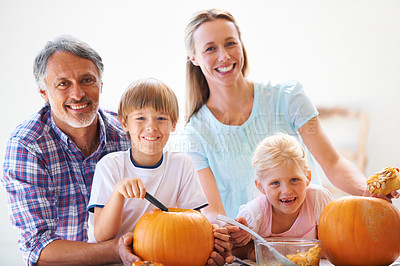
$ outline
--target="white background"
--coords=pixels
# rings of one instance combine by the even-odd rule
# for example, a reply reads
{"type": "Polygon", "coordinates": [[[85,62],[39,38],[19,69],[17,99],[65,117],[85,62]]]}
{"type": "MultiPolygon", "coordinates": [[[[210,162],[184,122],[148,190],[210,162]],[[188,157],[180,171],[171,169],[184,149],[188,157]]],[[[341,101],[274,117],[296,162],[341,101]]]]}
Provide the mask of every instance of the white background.
{"type": "MultiPolygon", "coordinates": [[[[0,148],[2,165],[6,140],[14,128],[31,114],[39,109],[43,104],[32,75],[32,65],[35,54],[49,41],[62,34],[69,34],[87,42],[101,54],[105,65],[104,84],[101,102],[103,107],[116,110],[120,95],[131,82],[139,78],[152,76],[160,79],[173,88],[183,107],[185,52],[183,44],[184,28],[192,13],[200,9],[218,7],[230,11],[236,18],[243,33],[243,41],[248,52],[250,67],[250,78],[257,81],[280,81],[290,79],[299,80],[316,105],[351,107],[363,110],[370,116],[370,128],[368,139],[368,157],[367,176],[386,166],[400,166],[399,114],[400,84],[400,0],[316,0],[312,1],[298,0],[279,0],[221,1],[213,0],[193,1],[73,0],[66,1],[50,0],[0,0],[0,111],[1,115],[0,148]]],[[[1,216],[0,265],[23,265],[16,243],[18,237],[8,222],[4,192],[1,188],[0,206],[1,216]]]]}

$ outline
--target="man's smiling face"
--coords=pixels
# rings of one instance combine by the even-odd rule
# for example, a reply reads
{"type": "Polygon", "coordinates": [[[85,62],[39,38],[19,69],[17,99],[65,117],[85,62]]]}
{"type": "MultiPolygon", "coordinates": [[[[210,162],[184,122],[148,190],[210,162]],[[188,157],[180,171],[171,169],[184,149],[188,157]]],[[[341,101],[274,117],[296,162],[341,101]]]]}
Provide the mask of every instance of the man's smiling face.
{"type": "Polygon", "coordinates": [[[79,57],[71,53],[65,52],[57,52],[50,57],[47,63],[47,73],[45,81],[47,88],[40,88],[40,95],[50,104],[53,117],[57,126],[62,129],[66,127],[81,128],[90,126],[96,120],[99,103],[99,98],[102,88],[102,84],[99,72],[94,63],[90,60],[79,57]]]}

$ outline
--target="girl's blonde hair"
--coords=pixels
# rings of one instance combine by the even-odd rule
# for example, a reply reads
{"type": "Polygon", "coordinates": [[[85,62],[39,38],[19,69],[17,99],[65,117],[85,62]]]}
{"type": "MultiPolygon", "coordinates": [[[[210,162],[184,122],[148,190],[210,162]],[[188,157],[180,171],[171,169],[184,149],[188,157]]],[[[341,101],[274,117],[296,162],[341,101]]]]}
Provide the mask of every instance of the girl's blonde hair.
{"type": "Polygon", "coordinates": [[[296,138],[286,134],[280,133],[280,134],[269,136],[263,139],[258,145],[253,155],[252,162],[256,175],[258,182],[263,176],[263,172],[266,170],[278,167],[298,167],[302,171],[308,176],[309,169],[307,161],[305,152],[296,138]]]}
{"type": "Polygon", "coordinates": [[[167,85],[155,78],[147,78],[138,80],[130,84],[121,97],[118,112],[119,120],[127,121],[128,116],[131,112],[145,108],[150,107],[159,112],[163,112],[169,115],[173,124],[176,125],[179,118],[179,113],[178,102],[175,94],[167,85]]]}
{"type": "MultiPolygon", "coordinates": [[[[202,10],[194,14],[187,26],[185,30],[185,45],[187,53],[186,72],[186,97],[185,120],[186,124],[190,120],[191,116],[195,114],[207,101],[209,97],[209,87],[202,71],[199,66],[195,66],[190,60],[189,57],[195,53],[193,35],[196,30],[205,22],[214,21],[217,19],[224,19],[233,23],[237,30],[241,42],[241,33],[234,17],[229,12],[218,9],[210,9],[208,10],[202,10]]],[[[244,46],[242,42],[243,55],[244,59],[243,67],[241,71],[244,77],[247,75],[248,69],[248,65],[247,54],[244,46]]]]}

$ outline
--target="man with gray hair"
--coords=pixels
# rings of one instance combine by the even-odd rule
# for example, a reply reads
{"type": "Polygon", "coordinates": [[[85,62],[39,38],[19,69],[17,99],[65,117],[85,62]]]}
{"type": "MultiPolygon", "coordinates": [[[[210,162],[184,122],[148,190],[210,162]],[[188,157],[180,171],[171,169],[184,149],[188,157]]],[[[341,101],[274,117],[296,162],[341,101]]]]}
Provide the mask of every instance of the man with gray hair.
{"type": "Polygon", "coordinates": [[[139,258],[132,254],[132,234],[127,234],[120,238],[101,243],[87,243],[87,235],[88,205],[95,165],[105,155],[113,151],[128,150],[130,143],[120,126],[116,113],[103,110],[98,106],[102,85],[103,62],[98,53],[85,43],[68,36],[62,36],[47,43],[44,49],[39,52],[34,61],[34,75],[39,88],[39,93],[46,103],[40,110],[16,128],[9,138],[6,148],[1,182],[7,192],[9,216],[12,224],[18,229],[20,250],[27,265],[62,264],[86,265],[120,263],[130,264],[139,258]]]}

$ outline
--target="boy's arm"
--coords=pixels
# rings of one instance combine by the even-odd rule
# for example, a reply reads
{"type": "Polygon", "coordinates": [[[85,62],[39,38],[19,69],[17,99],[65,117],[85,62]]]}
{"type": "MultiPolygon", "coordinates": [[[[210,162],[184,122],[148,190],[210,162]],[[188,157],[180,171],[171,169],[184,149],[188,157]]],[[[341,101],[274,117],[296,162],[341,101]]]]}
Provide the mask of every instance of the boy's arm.
{"type": "Polygon", "coordinates": [[[123,195],[120,194],[114,190],[110,198],[104,208],[94,207],[94,235],[97,242],[101,242],[115,238],[119,231],[121,226],[123,209],[125,199],[123,195]]]}
{"type": "Polygon", "coordinates": [[[121,180],[116,184],[110,197],[104,208],[95,207],[94,214],[94,235],[97,242],[108,240],[114,238],[118,233],[120,229],[122,221],[122,216],[125,198],[139,198],[144,199],[146,192],[145,187],[141,179],[137,178],[126,178],[121,180]]]}

